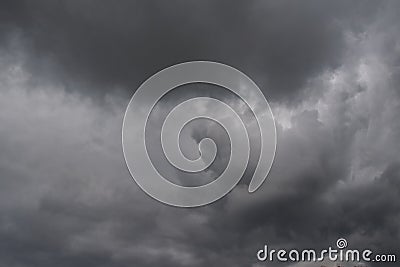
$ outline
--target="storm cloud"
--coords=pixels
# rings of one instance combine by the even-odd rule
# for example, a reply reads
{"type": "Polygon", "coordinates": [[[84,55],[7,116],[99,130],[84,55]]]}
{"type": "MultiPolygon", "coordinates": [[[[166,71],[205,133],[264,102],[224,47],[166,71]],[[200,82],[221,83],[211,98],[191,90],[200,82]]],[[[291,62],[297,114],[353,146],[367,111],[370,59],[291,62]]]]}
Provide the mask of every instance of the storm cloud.
{"type": "MultiPolygon", "coordinates": [[[[117,1],[1,1],[0,11],[0,266],[236,266],[266,266],[257,262],[256,252],[266,244],[280,248],[324,248],[334,245],[339,236],[346,238],[352,248],[367,248],[383,253],[399,253],[400,185],[400,5],[393,1],[307,1],[301,2],[279,1],[117,1]],[[277,153],[271,173],[261,188],[253,194],[248,194],[246,184],[242,183],[220,201],[201,208],[183,209],[166,206],[147,196],[132,180],[124,162],[121,145],[121,129],[124,112],[130,97],[143,81],[162,68],[187,60],[214,60],[231,65],[248,74],[263,91],[270,103],[276,120],[278,135],[277,153]]],[[[203,136],[194,127],[191,137],[196,141],[203,136]]],[[[173,103],[179,96],[171,96],[159,109],[173,103]]]]}

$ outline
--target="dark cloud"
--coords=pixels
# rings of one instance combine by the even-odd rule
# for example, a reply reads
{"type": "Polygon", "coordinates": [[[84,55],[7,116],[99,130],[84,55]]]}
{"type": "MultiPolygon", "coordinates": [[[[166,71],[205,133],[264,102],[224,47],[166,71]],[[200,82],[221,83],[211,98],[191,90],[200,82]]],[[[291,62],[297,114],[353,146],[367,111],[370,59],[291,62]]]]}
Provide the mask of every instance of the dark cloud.
{"type": "MultiPolygon", "coordinates": [[[[333,2],[309,1],[298,3],[283,1],[212,2],[96,1],[2,1],[0,12],[0,266],[195,266],[257,266],[255,253],[265,244],[277,247],[324,248],[334,244],[339,237],[347,238],[351,247],[370,248],[383,253],[398,253],[400,209],[400,144],[399,51],[399,10],[397,2],[333,2]],[[221,200],[205,207],[193,209],[180,209],[161,204],[146,195],[132,180],[125,166],[121,150],[121,125],[127,98],[140,83],[156,71],[175,63],[195,59],[210,59],[230,64],[250,75],[263,88],[271,102],[278,128],[277,156],[270,175],[264,185],[255,194],[249,194],[244,183],[221,200]],[[101,95],[101,103],[94,100],[101,95]]],[[[189,141],[196,141],[208,134],[224,140],[225,135],[213,130],[205,132],[201,125],[188,130],[189,141]]],[[[181,99],[176,95],[170,95],[157,107],[163,110],[181,99]]],[[[221,141],[220,165],[214,166],[219,172],[226,162],[226,142],[221,141]]],[[[221,97],[217,89],[209,89],[212,96],[221,97]]],[[[229,98],[230,104],[237,108],[241,104],[229,98]]],[[[256,156],[249,163],[254,167],[256,156]]]]}
{"type": "Polygon", "coordinates": [[[117,3],[110,1],[95,2],[91,1],[37,1],[33,2],[5,1],[2,8],[4,24],[19,31],[28,40],[35,58],[30,64],[33,70],[37,70],[36,58],[49,57],[62,69],[61,78],[66,82],[79,79],[92,82],[94,91],[105,92],[121,88],[129,94],[154,72],[171,65],[190,60],[209,60],[218,61],[232,65],[244,71],[259,83],[271,99],[285,101],[294,99],[310,77],[326,70],[338,67],[342,56],[346,27],[357,28],[352,21],[361,22],[368,17],[376,4],[367,2],[337,2],[333,3],[314,1],[295,3],[288,1],[248,1],[244,2],[234,1],[175,1],[166,3],[162,1],[121,1],[117,3]]]}

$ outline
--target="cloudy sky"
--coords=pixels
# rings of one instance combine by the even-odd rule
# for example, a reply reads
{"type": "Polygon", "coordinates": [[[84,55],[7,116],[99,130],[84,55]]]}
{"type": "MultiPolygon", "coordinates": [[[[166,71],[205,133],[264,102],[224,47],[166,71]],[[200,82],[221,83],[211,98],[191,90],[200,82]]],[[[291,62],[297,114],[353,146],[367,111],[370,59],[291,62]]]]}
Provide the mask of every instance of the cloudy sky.
{"type": "MultiPolygon", "coordinates": [[[[134,266],[267,266],[257,263],[256,252],[266,244],[278,248],[325,248],[334,244],[339,237],[345,237],[352,248],[369,248],[382,253],[400,253],[400,3],[395,1],[75,1],[36,1],[2,0],[0,6],[0,267],[93,266],[105,267],[134,266]],[[223,199],[208,206],[192,209],[175,208],[160,203],[147,196],[133,181],[125,165],[121,144],[121,126],[127,104],[138,86],[151,75],[168,66],[191,60],[208,60],[222,62],[243,71],[255,81],[268,99],[276,120],[278,138],[276,158],[268,179],[255,194],[247,194],[246,179],[223,199]]],[[[192,88],[181,88],[157,106],[159,112],[198,91],[192,88]]],[[[207,175],[217,175],[226,163],[228,145],[221,140],[217,165],[207,175]]],[[[205,125],[200,122],[188,134],[187,142],[199,141],[203,137],[205,125]]],[[[217,97],[224,93],[222,89],[209,86],[206,93],[217,97]]],[[[217,130],[209,134],[219,139],[226,137],[217,130]]],[[[249,173],[257,158],[252,157],[249,173]]],[[[181,173],[169,177],[181,179],[181,173]]],[[[231,100],[232,106],[241,104],[231,100]]],[[[388,264],[370,266],[396,266],[388,264]]]]}

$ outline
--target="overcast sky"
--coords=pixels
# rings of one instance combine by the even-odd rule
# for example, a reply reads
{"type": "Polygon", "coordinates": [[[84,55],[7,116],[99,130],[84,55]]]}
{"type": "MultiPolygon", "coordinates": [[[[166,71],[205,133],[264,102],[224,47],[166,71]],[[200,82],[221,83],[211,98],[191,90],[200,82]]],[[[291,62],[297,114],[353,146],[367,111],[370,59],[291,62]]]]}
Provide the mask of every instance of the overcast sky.
{"type": "MultiPolygon", "coordinates": [[[[91,1],[35,1],[3,0],[0,4],[0,267],[57,266],[63,267],[188,266],[258,266],[256,252],[266,244],[276,248],[324,248],[334,245],[338,238],[345,237],[352,248],[367,248],[384,253],[400,253],[400,3],[396,1],[91,1]],[[121,144],[122,119],[128,102],[138,86],[151,75],[168,66],[191,60],[208,60],[222,62],[243,71],[255,81],[268,99],[275,117],[278,133],[277,154],[269,177],[259,190],[250,195],[247,191],[246,179],[223,199],[205,207],[192,209],[175,208],[162,204],[147,196],[134,182],[125,165],[121,144]]],[[[218,163],[208,175],[219,174],[228,156],[226,136],[217,130],[209,134],[220,140],[218,163]]],[[[179,100],[196,94],[196,88],[188,87],[168,96],[158,107],[164,113],[179,100]]],[[[188,134],[193,142],[203,138],[205,125],[200,122],[188,134]]],[[[206,93],[219,98],[224,93],[223,89],[209,86],[206,93]]],[[[153,148],[154,161],[165,165],[161,157],[157,159],[159,148],[153,148]]],[[[184,180],[180,172],[175,174],[166,167],[172,179],[184,180]]],[[[258,157],[252,156],[249,173],[258,157]]],[[[241,102],[230,101],[233,106],[241,102]]],[[[370,266],[396,266],[388,264],[370,266]]]]}

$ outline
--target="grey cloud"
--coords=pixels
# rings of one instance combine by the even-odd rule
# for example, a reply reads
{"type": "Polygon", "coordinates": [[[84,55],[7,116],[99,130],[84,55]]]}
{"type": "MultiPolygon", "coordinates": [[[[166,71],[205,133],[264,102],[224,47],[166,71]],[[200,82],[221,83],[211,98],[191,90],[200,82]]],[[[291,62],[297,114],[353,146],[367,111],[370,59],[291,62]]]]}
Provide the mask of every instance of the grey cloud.
{"type": "MultiPolygon", "coordinates": [[[[394,2],[355,2],[290,4],[286,2],[216,3],[193,3],[195,8],[185,10],[186,3],[131,2],[115,5],[110,2],[24,2],[11,1],[1,7],[0,92],[0,266],[191,266],[250,266],[256,263],[255,252],[265,244],[280,247],[327,247],[341,236],[348,238],[350,246],[372,248],[382,252],[397,252],[399,241],[398,223],[400,218],[399,195],[399,75],[398,4],[394,2]],[[180,61],[199,58],[223,61],[241,69],[267,88],[267,98],[271,99],[278,126],[278,148],[276,160],[270,176],[260,190],[250,195],[242,184],[219,202],[199,209],[178,209],[160,204],[143,193],[130,178],[122,157],[120,134],[123,112],[129,99],[123,98],[156,70],[180,61]],[[101,91],[103,102],[94,101],[93,91],[101,91]],[[121,95],[113,89],[120,87],[129,90],[121,95]]],[[[197,130],[191,137],[199,139],[197,130]]]]}
{"type": "Polygon", "coordinates": [[[295,3],[288,1],[248,1],[244,2],[220,1],[193,2],[179,1],[165,3],[160,1],[121,1],[117,4],[111,1],[92,2],[88,1],[70,2],[38,1],[34,2],[22,1],[10,1],[3,4],[3,22],[5,33],[12,28],[26,38],[34,56],[30,65],[32,70],[39,71],[36,63],[39,58],[46,57],[61,69],[57,77],[67,83],[80,79],[92,83],[90,87],[101,93],[120,88],[129,94],[147,78],[158,70],[176,63],[191,60],[212,60],[230,64],[246,72],[264,89],[270,99],[284,101],[290,101],[296,98],[308,79],[327,69],[334,69],[340,65],[344,47],[344,33],[347,28],[357,31],[357,24],[367,20],[376,9],[374,2],[357,2],[338,1],[333,4],[328,2],[310,1],[295,3]]]}

